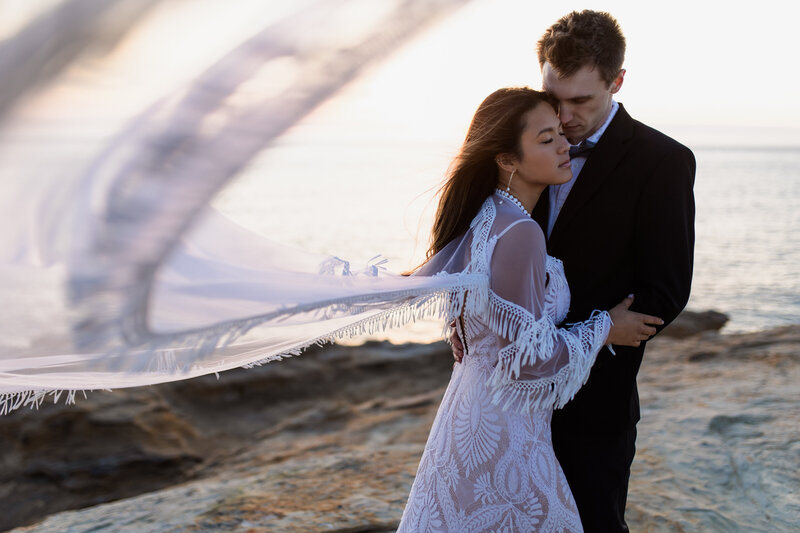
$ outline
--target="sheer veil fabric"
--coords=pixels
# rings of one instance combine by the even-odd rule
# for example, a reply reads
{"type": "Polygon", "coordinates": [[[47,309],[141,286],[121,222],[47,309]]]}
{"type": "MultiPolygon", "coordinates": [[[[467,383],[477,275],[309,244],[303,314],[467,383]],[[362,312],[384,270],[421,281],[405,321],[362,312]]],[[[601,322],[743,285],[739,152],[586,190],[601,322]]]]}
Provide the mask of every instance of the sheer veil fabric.
{"type": "MultiPolygon", "coordinates": [[[[462,3],[456,0],[396,0],[355,38],[300,31],[334,19],[342,2],[310,2],[292,15],[273,23],[225,54],[195,80],[137,114],[125,118],[111,138],[87,157],[85,171],[35,177],[15,173],[0,182],[0,213],[4,229],[0,239],[0,391],[0,415],[49,400],[73,402],[77,392],[155,384],[269,362],[298,352],[310,345],[399,326],[422,317],[440,317],[445,325],[456,317],[480,319],[501,341],[498,363],[491,376],[495,403],[506,409],[529,411],[563,405],[582,384],[581,372],[572,376],[571,354],[583,353],[607,332],[607,315],[598,317],[594,333],[579,334],[556,328],[553,318],[541,310],[547,301],[544,240],[534,222],[489,198],[465,234],[451,242],[412,277],[388,273],[379,258],[359,267],[341,258],[308,253],[273,243],[230,222],[207,206],[212,197],[272,141],[371,62],[390,51],[423,22],[462,3]],[[290,60],[299,74],[256,101],[241,99],[238,91],[265,65],[290,60]]],[[[35,23],[21,32],[23,38],[0,43],[9,61],[49,61],[30,54],[29,46],[53,32],[53,26],[35,23]]],[[[54,36],[68,47],[76,34],[88,35],[85,16],[61,20],[70,29],[54,36]]],[[[0,120],[8,118],[14,102],[0,101],[0,120]]],[[[58,9],[84,4],[73,0],[58,9]]],[[[16,83],[42,83],[35,77],[16,83]]],[[[579,366],[592,365],[585,357],[579,366]]]]}
{"type": "MultiPolygon", "coordinates": [[[[396,0],[376,5],[364,0],[287,2],[281,15],[231,49],[214,51],[217,60],[189,83],[173,89],[143,111],[133,110],[84,159],[84,171],[32,176],[22,173],[6,175],[0,187],[0,214],[5,229],[0,236],[0,361],[0,414],[50,399],[72,401],[78,391],[119,388],[176,380],[264,362],[294,354],[311,344],[399,325],[422,316],[459,314],[465,305],[479,307],[487,278],[456,271],[435,276],[408,277],[387,273],[379,259],[360,268],[338,258],[310,254],[271,243],[231,223],[208,207],[211,198],[277,138],[369,65],[388,54],[426,24],[461,5],[466,0],[396,0]],[[256,84],[258,98],[243,98],[242,88],[256,84]]],[[[125,25],[119,22],[152,9],[158,2],[147,0],[109,1],[97,18],[86,14],[86,0],[67,0],[22,28],[14,38],[0,42],[3,63],[0,89],[0,129],[15,121],[14,107],[26,93],[51,81],[125,25]],[[43,41],[59,55],[35,54],[43,41]]],[[[101,68],[90,80],[114,76],[101,68]]],[[[50,155],[34,153],[28,159],[50,155]]]]}
{"type": "Polygon", "coordinates": [[[409,277],[386,272],[379,263],[357,268],[339,258],[310,254],[271,243],[209,211],[196,231],[182,240],[158,272],[142,314],[147,323],[129,341],[119,323],[99,323],[106,336],[97,339],[98,323],[85,325],[80,321],[96,315],[106,320],[115,309],[120,320],[131,319],[124,305],[114,308],[116,294],[102,295],[91,303],[97,307],[88,314],[76,314],[62,336],[54,334],[23,347],[5,349],[0,364],[0,409],[5,413],[23,406],[40,404],[45,398],[73,400],[76,391],[119,388],[165,382],[254,365],[297,354],[307,346],[400,326],[417,318],[439,316],[444,318],[458,315],[465,306],[479,308],[478,296],[486,292],[486,277],[461,273],[409,277]],[[83,346],[76,344],[84,339],[88,331],[95,331],[83,346]],[[104,303],[111,307],[106,313],[100,310],[104,303]]]}

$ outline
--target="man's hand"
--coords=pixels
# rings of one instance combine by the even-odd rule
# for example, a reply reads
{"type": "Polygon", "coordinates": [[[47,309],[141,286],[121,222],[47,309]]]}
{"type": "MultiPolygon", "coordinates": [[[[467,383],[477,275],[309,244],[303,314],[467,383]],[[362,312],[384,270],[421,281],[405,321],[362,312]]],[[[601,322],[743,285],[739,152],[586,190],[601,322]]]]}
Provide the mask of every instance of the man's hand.
{"type": "Polygon", "coordinates": [[[464,355],[464,351],[463,346],[455,328],[455,321],[451,323],[452,333],[449,339],[452,348],[454,360],[458,363],[461,363],[464,355]]]}

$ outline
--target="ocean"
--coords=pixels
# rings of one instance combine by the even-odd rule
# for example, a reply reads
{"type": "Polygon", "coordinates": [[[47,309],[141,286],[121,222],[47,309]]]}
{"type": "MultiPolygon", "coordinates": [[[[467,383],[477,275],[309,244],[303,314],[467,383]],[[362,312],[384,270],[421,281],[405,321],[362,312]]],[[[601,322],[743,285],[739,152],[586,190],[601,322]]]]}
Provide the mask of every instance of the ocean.
{"type": "MultiPolygon", "coordinates": [[[[412,140],[390,142],[379,138],[335,141],[316,138],[308,129],[291,132],[284,140],[252,165],[245,174],[220,195],[215,204],[228,216],[276,241],[363,262],[380,253],[389,259],[389,270],[400,272],[419,263],[424,256],[433,209],[435,191],[458,144],[416,142],[412,140]]],[[[747,147],[727,128],[727,144],[708,144],[716,128],[664,128],[693,149],[697,160],[695,268],[689,310],[715,309],[731,317],[723,332],[747,332],[800,321],[800,146],[756,143],[747,147]]],[[[440,324],[419,324],[403,332],[393,332],[385,337],[397,342],[439,338],[440,324]]]]}
{"type": "Polygon", "coordinates": [[[773,326],[800,322],[800,148],[790,147],[778,148],[733,146],[697,148],[698,172],[695,190],[697,205],[695,274],[689,307],[697,309],[717,309],[730,315],[731,319],[725,331],[749,331],[773,326]]]}
{"type": "MultiPolygon", "coordinates": [[[[214,206],[236,222],[272,240],[311,251],[337,255],[358,265],[380,254],[389,260],[387,268],[397,273],[412,268],[423,260],[435,205],[435,192],[461,139],[423,141],[395,135],[360,135],[352,129],[346,137],[334,140],[312,122],[291,131],[250,164],[213,202],[214,206]]],[[[745,146],[735,139],[715,146],[706,140],[714,128],[690,127],[665,130],[692,148],[697,159],[695,268],[689,310],[715,309],[730,316],[724,332],[744,332],[800,322],[800,146],[774,144],[745,146]]],[[[62,123],[56,130],[43,128],[2,135],[1,167],[4,173],[30,172],[32,184],[35,172],[45,172],[41,166],[31,165],[31,154],[49,152],[60,165],[59,171],[78,172],[96,140],[59,134],[73,127],[62,123]]],[[[441,323],[419,323],[381,337],[397,342],[434,340],[440,337],[441,323]]]]}

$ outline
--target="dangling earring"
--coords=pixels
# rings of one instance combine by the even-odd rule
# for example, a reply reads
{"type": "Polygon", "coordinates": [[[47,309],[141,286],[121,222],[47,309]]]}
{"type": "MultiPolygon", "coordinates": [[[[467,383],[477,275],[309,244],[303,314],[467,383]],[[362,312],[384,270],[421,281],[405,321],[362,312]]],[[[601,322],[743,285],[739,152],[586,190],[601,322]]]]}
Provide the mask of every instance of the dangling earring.
{"type": "Polygon", "coordinates": [[[510,189],[511,181],[513,178],[514,174],[516,171],[516,169],[513,169],[511,173],[509,178],[506,190],[510,195],[510,189]]]}
{"type": "MultiPolygon", "coordinates": [[[[511,181],[513,178],[514,174],[517,170],[515,168],[511,173],[508,182],[506,190],[506,195],[511,195],[510,190],[511,181]]],[[[503,199],[499,200],[498,204],[503,204],[503,199]]],[[[498,187],[498,192],[502,193],[502,192],[498,187]]]]}

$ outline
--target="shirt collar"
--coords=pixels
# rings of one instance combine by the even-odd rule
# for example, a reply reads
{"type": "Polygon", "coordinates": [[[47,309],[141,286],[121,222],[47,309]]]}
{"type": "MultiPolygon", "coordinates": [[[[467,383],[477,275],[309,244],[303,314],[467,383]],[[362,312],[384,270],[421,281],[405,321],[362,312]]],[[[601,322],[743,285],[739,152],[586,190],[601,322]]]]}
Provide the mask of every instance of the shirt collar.
{"type": "Polygon", "coordinates": [[[591,142],[596,144],[600,139],[607,128],[613,119],[615,115],[619,108],[619,104],[614,100],[612,98],[611,104],[611,108],[608,116],[605,121],[602,125],[597,131],[586,139],[591,142]]]}

